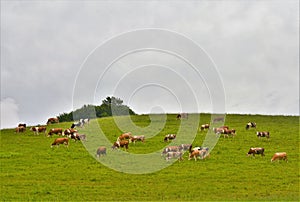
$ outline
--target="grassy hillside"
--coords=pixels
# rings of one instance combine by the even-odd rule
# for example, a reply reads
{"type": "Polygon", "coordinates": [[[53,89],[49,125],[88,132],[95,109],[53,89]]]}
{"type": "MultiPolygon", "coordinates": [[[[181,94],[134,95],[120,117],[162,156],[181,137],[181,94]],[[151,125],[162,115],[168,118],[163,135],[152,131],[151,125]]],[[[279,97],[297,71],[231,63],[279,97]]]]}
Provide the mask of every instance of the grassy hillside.
{"type": "MultiPolygon", "coordinates": [[[[131,131],[135,135],[146,135],[146,143],[129,144],[129,152],[133,154],[144,154],[159,151],[169,144],[162,141],[165,134],[178,132],[186,120],[177,120],[175,115],[161,116],[142,116],[122,117],[117,117],[116,122],[111,118],[105,118],[92,120],[90,125],[79,131],[87,135],[87,142],[85,143],[71,141],[68,149],[64,146],[49,148],[55,137],[34,136],[28,127],[26,133],[16,134],[13,129],[1,130],[1,146],[0,150],[1,168],[0,180],[1,184],[1,201],[22,201],[26,200],[43,201],[47,200],[68,201],[88,201],[103,200],[108,201],[115,200],[122,201],[129,200],[134,201],[149,200],[156,201],[161,200],[168,201],[237,200],[254,200],[299,201],[299,117],[281,116],[239,115],[226,115],[226,125],[237,130],[237,136],[233,138],[220,138],[217,144],[212,151],[209,159],[196,161],[187,159],[188,153],[185,153],[183,162],[178,161],[159,171],[146,174],[128,174],[111,169],[96,161],[93,153],[99,144],[97,139],[93,139],[100,127],[108,140],[113,141],[123,132],[131,131]],[[256,138],[255,129],[245,130],[245,124],[250,121],[257,122],[257,131],[270,131],[270,140],[256,138]],[[265,157],[258,156],[254,158],[245,156],[250,147],[265,147],[265,157]],[[288,153],[288,162],[270,162],[272,155],[280,150],[288,153]],[[95,147],[91,149],[92,155],[87,152],[94,143],[95,147]],[[152,137],[147,135],[158,134],[152,137]],[[134,125],[127,121],[132,121],[134,125]]],[[[123,151],[112,151],[108,147],[107,156],[101,157],[103,162],[110,161],[120,154],[120,166],[127,166],[122,160],[123,151]]],[[[192,144],[200,146],[206,136],[206,132],[198,132],[192,144]]],[[[210,115],[202,113],[198,124],[209,123],[210,115]]],[[[70,123],[61,123],[49,126],[48,129],[55,127],[69,128],[70,123]]],[[[166,163],[164,159],[160,159],[162,163],[166,163]]],[[[150,162],[147,166],[155,162],[150,162]]]]}

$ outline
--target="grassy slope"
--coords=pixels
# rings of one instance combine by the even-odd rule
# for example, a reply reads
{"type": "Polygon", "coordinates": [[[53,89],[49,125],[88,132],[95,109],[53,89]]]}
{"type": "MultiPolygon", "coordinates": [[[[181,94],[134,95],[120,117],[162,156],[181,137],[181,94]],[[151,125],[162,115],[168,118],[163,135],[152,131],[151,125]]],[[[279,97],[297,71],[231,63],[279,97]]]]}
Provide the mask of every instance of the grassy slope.
{"type": "MultiPolygon", "coordinates": [[[[210,159],[195,162],[187,160],[187,153],[183,162],[176,162],[172,165],[156,173],[137,175],[121,173],[110,169],[99,163],[88,153],[80,142],[71,142],[69,147],[50,148],[53,139],[42,136],[33,136],[29,130],[24,134],[15,134],[12,129],[1,130],[1,146],[0,150],[1,168],[0,178],[1,182],[1,201],[10,200],[58,200],[63,201],[70,200],[75,201],[98,200],[181,200],[285,200],[299,200],[299,117],[269,116],[227,115],[225,124],[237,130],[237,137],[228,139],[221,138],[211,154],[210,159]],[[249,121],[257,122],[258,130],[269,130],[271,137],[270,141],[256,139],[255,130],[245,131],[244,126],[249,121]],[[266,156],[253,158],[245,156],[249,147],[265,147],[266,156]],[[278,151],[284,151],[288,153],[289,163],[279,162],[270,163],[270,159],[273,153],[278,151]]],[[[145,145],[139,143],[130,146],[130,153],[147,153],[163,148],[166,144],[161,141],[163,136],[168,133],[176,133],[180,123],[176,120],[174,115],[169,115],[167,123],[158,135],[146,141],[145,145]]],[[[98,120],[102,129],[110,140],[114,140],[121,132],[110,117],[98,120]]],[[[135,116],[131,119],[139,126],[146,126],[150,124],[149,116],[135,116]]],[[[206,133],[199,131],[193,145],[201,145],[206,133]]],[[[210,115],[201,115],[200,123],[208,123],[210,115]]],[[[71,123],[62,123],[55,126],[65,128],[69,127],[71,123]]],[[[88,132],[88,127],[82,131],[88,132]]],[[[105,158],[109,158],[109,154],[105,158]]]]}

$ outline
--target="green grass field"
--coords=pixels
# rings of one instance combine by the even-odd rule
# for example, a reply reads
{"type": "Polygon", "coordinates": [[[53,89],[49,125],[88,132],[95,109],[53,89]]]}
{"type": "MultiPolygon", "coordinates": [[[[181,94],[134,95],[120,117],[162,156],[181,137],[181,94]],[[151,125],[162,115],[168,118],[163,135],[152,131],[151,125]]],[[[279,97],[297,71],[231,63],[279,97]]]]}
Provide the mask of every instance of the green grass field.
{"type": "MultiPolygon", "coordinates": [[[[224,139],[222,135],[210,154],[210,158],[196,161],[188,159],[188,151],[184,155],[184,160],[175,162],[169,166],[156,172],[145,174],[129,174],[111,169],[96,161],[81,142],[70,141],[69,148],[64,146],[49,148],[55,137],[46,137],[42,135],[34,136],[28,127],[26,132],[17,134],[13,129],[7,129],[1,130],[1,146],[0,150],[1,168],[0,178],[1,182],[1,201],[133,201],[162,201],[210,201],[214,200],[269,201],[299,201],[299,116],[273,116],[251,115],[227,115],[225,125],[237,130],[237,137],[224,139]],[[270,140],[256,138],[255,129],[245,130],[245,124],[250,121],[257,122],[257,131],[270,131],[270,140]],[[265,156],[247,157],[246,154],[250,147],[265,147],[265,156]],[[271,163],[270,160],[273,154],[284,150],[288,155],[288,162],[281,161],[271,163]]],[[[128,117],[117,117],[118,126],[112,118],[104,118],[91,121],[90,125],[78,131],[87,135],[86,145],[96,145],[90,151],[96,151],[97,142],[92,139],[98,124],[108,140],[113,141],[123,132],[131,131],[135,135],[146,135],[146,143],[129,144],[129,152],[135,154],[144,154],[163,149],[168,143],[163,142],[164,135],[177,132],[185,120],[176,120],[176,115],[168,115],[164,125],[164,117],[156,116],[155,120],[150,120],[149,115],[131,116],[132,124],[128,123],[128,117]],[[147,129],[149,133],[158,132],[156,136],[147,139],[147,129]]],[[[198,131],[192,144],[200,147],[207,133],[198,131]]],[[[122,151],[113,151],[108,147],[107,156],[101,157],[105,161],[115,158],[119,154],[122,159],[122,151]]],[[[199,124],[209,123],[210,115],[201,113],[199,124]]],[[[58,127],[66,128],[70,127],[71,123],[59,123],[47,127],[47,129],[58,127]]],[[[126,165],[120,158],[120,164],[126,165]]],[[[160,160],[165,163],[164,159],[160,160]]]]}

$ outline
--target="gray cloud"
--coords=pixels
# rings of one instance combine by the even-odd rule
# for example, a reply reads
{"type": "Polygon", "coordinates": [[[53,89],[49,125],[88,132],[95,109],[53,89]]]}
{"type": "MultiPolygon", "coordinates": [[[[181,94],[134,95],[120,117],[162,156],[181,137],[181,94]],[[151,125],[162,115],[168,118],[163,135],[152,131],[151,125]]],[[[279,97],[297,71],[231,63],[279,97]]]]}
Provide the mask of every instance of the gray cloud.
{"type": "MultiPolygon", "coordinates": [[[[1,1],[1,100],[12,99],[18,107],[17,111],[5,107],[5,119],[18,120],[8,117],[9,111],[17,117],[31,124],[44,123],[49,116],[54,116],[73,109],[73,91],[75,84],[75,78],[88,54],[100,44],[112,37],[124,32],[136,29],[151,28],[159,28],[171,30],[183,34],[198,43],[208,54],[216,64],[223,81],[226,95],[226,111],[240,113],[291,114],[299,115],[299,1],[290,1],[225,1],[221,2],[197,1],[176,2],[156,1],[138,2],[134,1],[118,2],[107,1],[91,2],[75,1],[51,2],[25,1],[1,1]]],[[[177,105],[171,95],[162,96],[153,100],[154,95],[150,94],[144,98],[136,95],[131,101],[132,107],[143,113],[151,106],[156,106],[158,102],[169,111],[175,112],[179,109],[177,105]]],[[[186,77],[191,78],[190,85],[199,85],[197,92],[206,94],[199,107],[201,111],[211,111],[211,105],[202,81],[198,83],[189,75],[178,68],[178,72],[186,77]]],[[[118,79],[121,73],[116,65],[110,74],[111,80],[106,83],[106,88],[95,95],[98,102],[111,93],[110,89],[114,87],[113,79],[118,79]]],[[[166,57],[159,57],[161,63],[167,61],[168,65],[176,67],[176,61],[171,61],[166,57]]],[[[160,94],[162,89],[153,89],[149,92],[160,94]]],[[[123,88],[132,89],[132,86],[124,84],[123,88]]],[[[165,79],[169,85],[174,85],[173,81],[165,79]]],[[[1,121],[4,116],[1,107],[1,121]]],[[[184,97],[183,93],[179,92],[179,97],[184,97]]],[[[6,127],[2,121],[1,127],[6,127]]],[[[184,99],[184,104],[189,102],[184,99]]]]}

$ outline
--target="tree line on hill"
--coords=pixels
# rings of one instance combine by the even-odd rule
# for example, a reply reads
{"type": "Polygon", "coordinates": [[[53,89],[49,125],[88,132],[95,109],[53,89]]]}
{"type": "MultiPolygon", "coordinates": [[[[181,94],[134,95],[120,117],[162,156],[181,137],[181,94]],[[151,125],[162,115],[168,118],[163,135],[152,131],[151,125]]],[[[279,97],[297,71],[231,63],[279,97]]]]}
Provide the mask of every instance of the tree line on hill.
{"type": "Polygon", "coordinates": [[[74,110],[76,111],[72,111],[69,113],[65,113],[59,114],[58,118],[60,122],[68,122],[81,119],[90,118],[88,119],[96,118],[112,116],[129,115],[135,115],[136,113],[126,105],[123,105],[123,100],[119,99],[121,98],[111,97],[106,97],[106,99],[102,100],[102,104],[100,105],[85,105],[79,109],[74,110]]]}

